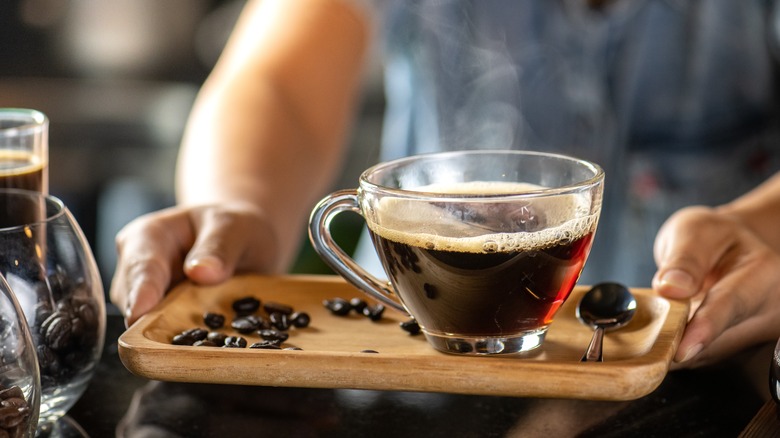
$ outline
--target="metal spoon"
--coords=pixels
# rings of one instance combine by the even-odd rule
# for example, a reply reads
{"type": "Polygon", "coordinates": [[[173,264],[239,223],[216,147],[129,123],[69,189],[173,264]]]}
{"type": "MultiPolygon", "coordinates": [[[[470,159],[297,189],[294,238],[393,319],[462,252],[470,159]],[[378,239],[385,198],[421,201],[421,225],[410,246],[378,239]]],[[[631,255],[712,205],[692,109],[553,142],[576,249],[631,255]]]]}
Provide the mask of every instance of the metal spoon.
{"type": "Polygon", "coordinates": [[[585,324],[595,329],[592,339],[581,361],[602,361],[602,348],[604,332],[624,326],[632,319],[635,313],[637,304],[634,297],[628,288],[618,283],[607,282],[594,285],[581,299],[576,310],[577,318],[585,324]]]}

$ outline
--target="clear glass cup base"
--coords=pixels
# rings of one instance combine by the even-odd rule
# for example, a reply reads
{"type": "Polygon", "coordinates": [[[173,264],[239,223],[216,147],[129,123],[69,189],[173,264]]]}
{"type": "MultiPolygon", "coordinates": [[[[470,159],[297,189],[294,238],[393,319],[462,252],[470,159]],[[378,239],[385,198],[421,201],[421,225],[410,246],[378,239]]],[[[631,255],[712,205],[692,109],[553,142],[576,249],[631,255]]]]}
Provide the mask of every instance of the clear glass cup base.
{"type": "Polygon", "coordinates": [[[535,349],[542,345],[548,327],[538,329],[532,330],[509,336],[483,337],[469,337],[437,334],[423,331],[428,343],[436,349],[443,352],[462,355],[500,355],[522,353],[535,349]]]}
{"type": "Polygon", "coordinates": [[[65,415],[60,417],[56,420],[51,422],[39,423],[36,431],[35,438],[89,438],[89,436],[78,423],[69,416],[65,415]]]}

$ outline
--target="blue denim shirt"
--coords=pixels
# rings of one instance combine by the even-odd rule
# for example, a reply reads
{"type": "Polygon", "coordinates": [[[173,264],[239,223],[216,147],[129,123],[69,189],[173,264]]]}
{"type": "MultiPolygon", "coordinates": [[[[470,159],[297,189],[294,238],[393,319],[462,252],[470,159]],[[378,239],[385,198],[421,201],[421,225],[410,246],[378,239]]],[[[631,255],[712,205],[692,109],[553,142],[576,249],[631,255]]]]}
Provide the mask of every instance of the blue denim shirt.
{"type": "Polygon", "coordinates": [[[636,286],[649,286],[655,268],[651,249],[656,232],[665,219],[678,208],[691,204],[715,205],[729,201],[758,184],[780,168],[780,139],[778,135],[777,34],[780,23],[774,2],[754,0],[617,0],[600,9],[590,9],[584,0],[382,0],[382,14],[387,105],[381,160],[432,151],[483,148],[518,148],[561,152],[598,162],[607,172],[605,202],[594,246],[581,283],[615,279],[636,286]]]}

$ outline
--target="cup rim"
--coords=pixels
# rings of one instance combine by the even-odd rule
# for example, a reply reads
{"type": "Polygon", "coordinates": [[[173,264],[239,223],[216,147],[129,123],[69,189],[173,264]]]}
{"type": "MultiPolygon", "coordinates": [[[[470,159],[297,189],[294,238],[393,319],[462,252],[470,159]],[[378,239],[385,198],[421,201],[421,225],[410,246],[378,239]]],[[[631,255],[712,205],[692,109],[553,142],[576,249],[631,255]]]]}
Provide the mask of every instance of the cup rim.
{"type": "Polygon", "coordinates": [[[27,227],[34,226],[51,222],[62,216],[66,213],[67,208],[62,200],[55,196],[48,194],[44,194],[40,192],[29,190],[10,188],[0,188],[0,196],[8,194],[42,199],[56,207],[56,211],[51,214],[47,213],[44,219],[22,224],[5,227],[0,227],[0,233],[5,233],[23,229],[27,227]]]}
{"type": "Polygon", "coordinates": [[[27,134],[39,131],[47,126],[49,122],[48,117],[42,112],[34,109],[22,108],[0,108],[0,119],[20,121],[20,125],[4,128],[0,128],[0,137],[7,137],[27,134]]]}
{"type": "Polygon", "coordinates": [[[602,184],[604,179],[604,172],[601,166],[591,161],[564,154],[528,150],[485,149],[487,150],[467,150],[425,153],[413,155],[376,164],[363,171],[359,178],[359,190],[371,189],[400,197],[421,197],[453,200],[458,199],[474,200],[479,199],[487,200],[521,198],[545,197],[565,194],[602,184]],[[445,158],[462,155],[523,155],[561,159],[578,163],[592,170],[594,175],[587,179],[571,184],[513,193],[483,194],[472,194],[429,192],[391,187],[375,183],[369,180],[370,175],[384,169],[431,157],[440,157],[445,158]]]}

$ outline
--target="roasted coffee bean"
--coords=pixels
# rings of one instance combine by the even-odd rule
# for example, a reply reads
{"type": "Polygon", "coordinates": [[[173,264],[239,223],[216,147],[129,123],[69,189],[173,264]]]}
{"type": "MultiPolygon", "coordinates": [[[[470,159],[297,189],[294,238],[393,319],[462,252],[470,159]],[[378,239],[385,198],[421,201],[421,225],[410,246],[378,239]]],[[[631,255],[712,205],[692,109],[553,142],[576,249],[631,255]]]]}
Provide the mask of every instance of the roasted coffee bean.
{"type": "Polygon", "coordinates": [[[225,316],[221,314],[212,312],[206,312],[203,316],[203,321],[205,325],[211,329],[218,329],[223,327],[225,322],[225,316]]]}
{"type": "Polygon", "coordinates": [[[353,298],[349,301],[350,305],[354,311],[358,314],[362,314],[363,311],[367,305],[368,305],[366,301],[360,298],[356,297],[354,298],[353,298]]]}
{"type": "Polygon", "coordinates": [[[25,420],[26,416],[16,407],[12,406],[8,406],[4,407],[0,407],[0,429],[7,430],[13,428],[18,425],[25,420]]]}
{"type": "Polygon", "coordinates": [[[80,318],[76,317],[71,319],[72,326],[71,331],[72,336],[78,339],[88,334],[88,329],[86,326],[86,322],[80,318]]]}
{"type": "Polygon", "coordinates": [[[385,309],[384,305],[380,303],[375,305],[368,305],[362,310],[363,315],[367,317],[373,321],[379,321],[382,317],[385,309]]]}
{"type": "Polygon", "coordinates": [[[259,309],[261,302],[257,299],[251,296],[238,299],[232,303],[232,307],[235,312],[238,316],[244,316],[249,315],[255,313],[259,309]]]}
{"type": "Polygon", "coordinates": [[[224,345],[227,335],[223,333],[215,331],[212,331],[208,333],[206,340],[213,342],[218,345],[224,345]]]}
{"type": "Polygon", "coordinates": [[[59,359],[57,354],[50,348],[44,344],[38,344],[36,347],[37,356],[40,367],[42,371],[47,371],[51,369],[59,359]]]}
{"type": "Polygon", "coordinates": [[[232,348],[244,348],[247,346],[247,342],[245,338],[237,336],[227,336],[224,341],[223,347],[232,348]]]}
{"type": "Polygon", "coordinates": [[[289,338],[289,334],[285,332],[277,330],[271,329],[266,329],[258,331],[258,335],[266,341],[272,342],[277,344],[281,344],[289,338]]]}
{"type": "Polygon", "coordinates": [[[261,325],[260,321],[257,316],[251,315],[240,317],[233,320],[231,324],[232,328],[242,334],[247,334],[255,331],[259,329],[261,325]]]}
{"type": "Polygon", "coordinates": [[[0,390],[0,436],[5,437],[19,437],[26,436],[24,430],[29,420],[30,412],[30,408],[20,387],[15,386],[0,390]]]}
{"type": "Polygon", "coordinates": [[[420,332],[420,327],[415,319],[409,319],[411,320],[401,322],[400,327],[411,335],[418,335],[420,332]]]}
{"type": "Polygon", "coordinates": [[[308,313],[304,312],[294,312],[290,317],[291,322],[294,327],[299,328],[304,328],[309,326],[311,319],[308,313]]]}
{"type": "Polygon", "coordinates": [[[18,397],[11,397],[0,401],[0,406],[6,407],[7,406],[11,406],[19,408],[22,407],[27,407],[27,403],[23,396],[18,397]]]}
{"type": "Polygon", "coordinates": [[[293,308],[288,305],[275,302],[266,302],[262,305],[267,314],[271,315],[273,313],[279,313],[289,315],[293,313],[293,308]]]}
{"type": "Polygon", "coordinates": [[[45,342],[45,335],[48,330],[49,326],[57,319],[62,317],[61,313],[56,313],[52,312],[40,325],[38,329],[43,341],[45,342]]]}
{"type": "Polygon", "coordinates": [[[204,329],[199,327],[195,327],[195,328],[188,329],[182,332],[183,334],[191,336],[194,340],[201,340],[205,339],[208,335],[208,331],[204,329]]]}
{"type": "Polygon", "coordinates": [[[72,320],[67,313],[57,311],[48,318],[45,322],[46,330],[44,333],[45,342],[50,348],[56,351],[63,350],[70,347],[72,340],[72,320]]]}
{"type": "Polygon", "coordinates": [[[249,348],[256,349],[275,349],[277,350],[281,349],[278,345],[269,341],[260,341],[262,342],[257,342],[252,344],[249,348]]]}
{"type": "Polygon", "coordinates": [[[345,299],[336,297],[328,300],[323,300],[323,305],[333,314],[339,316],[344,316],[348,315],[352,308],[349,302],[345,299]]]}
{"type": "Polygon", "coordinates": [[[47,300],[36,303],[35,308],[35,321],[34,325],[39,326],[53,313],[53,309],[51,304],[47,300]]]}
{"type": "Polygon", "coordinates": [[[24,394],[22,390],[19,386],[14,386],[0,390],[0,400],[3,400],[11,398],[24,398],[24,394]]]}
{"type": "Polygon", "coordinates": [[[96,305],[90,301],[78,301],[74,306],[76,318],[78,318],[86,329],[93,329],[97,327],[98,323],[98,318],[96,305]]]}
{"type": "Polygon", "coordinates": [[[362,352],[360,353],[369,353],[378,354],[378,351],[370,349],[365,349],[360,351],[362,352]]]}
{"type": "Polygon", "coordinates": [[[285,331],[290,328],[290,322],[287,314],[280,313],[276,312],[269,315],[269,318],[271,325],[279,330],[285,331]]]}
{"type": "Polygon", "coordinates": [[[185,330],[178,334],[173,337],[172,343],[175,345],[192,345],[196,342],[207,338],[208,332],[201,328],[193,328],[185,330]]]}
{"type": "Polygon", "coordinates": [[[191,336],[181,333],[179,333],[173,337],[172,342],[173,345],[193,345],[196,340],[191,336]]]}

